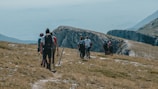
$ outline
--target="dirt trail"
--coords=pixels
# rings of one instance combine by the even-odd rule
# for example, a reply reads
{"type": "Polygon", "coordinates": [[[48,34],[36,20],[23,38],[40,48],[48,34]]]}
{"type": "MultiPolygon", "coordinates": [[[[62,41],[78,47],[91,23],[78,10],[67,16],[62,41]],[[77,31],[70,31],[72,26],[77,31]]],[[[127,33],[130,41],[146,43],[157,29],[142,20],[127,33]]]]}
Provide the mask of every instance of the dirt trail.
{"type": "Polygon", "coordinates": [[[40,80],[36,82],[32,85],[32,89],[44,89],[45,84],[48,82],[55,82],[56,83],[61,81],[58,79],[62,77],[62,75],[56,72],[57,73],[53,73],[53,76],[55,76],[48,79],[40,80]]]}

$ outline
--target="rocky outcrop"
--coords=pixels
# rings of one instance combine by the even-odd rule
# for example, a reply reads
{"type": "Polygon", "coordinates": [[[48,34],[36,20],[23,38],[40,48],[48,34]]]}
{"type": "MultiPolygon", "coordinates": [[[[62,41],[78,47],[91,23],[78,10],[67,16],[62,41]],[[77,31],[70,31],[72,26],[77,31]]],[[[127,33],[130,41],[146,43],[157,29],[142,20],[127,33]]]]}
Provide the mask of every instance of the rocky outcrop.
{"type": "Polygon", "coordinates": [[[123,38],[131,40],[145,43],[153,45],[157,45],[158,47],[158,42],[156,37],[147,35],[145,34],[143,34],[139,32],[126,30],[112,30],[106,33],[113,36],[114,36],[123,38]]]}
{"type": "Polygon", "coordinates": [[[55,34],[58,40],[58,45],[61,47],[76,48],[77,48],[77,45],[80,38],[80,36],[87,37],[85,36],[89,36],[89,37],[91,40],[93,45],[91,49],[93,51],[99,52],[103,52],[104,51],[103,46],[104,41],[111,40],[113,45],[114,52],[116,52],[118,49],[121,43],[122,44],[123,42],[124,41],[117,38],[103,34],[103,33],[96,32],[88,30],[86,30],[78,28],[67,26],[60,26],[54,30],[53,31],[55,34]]]}

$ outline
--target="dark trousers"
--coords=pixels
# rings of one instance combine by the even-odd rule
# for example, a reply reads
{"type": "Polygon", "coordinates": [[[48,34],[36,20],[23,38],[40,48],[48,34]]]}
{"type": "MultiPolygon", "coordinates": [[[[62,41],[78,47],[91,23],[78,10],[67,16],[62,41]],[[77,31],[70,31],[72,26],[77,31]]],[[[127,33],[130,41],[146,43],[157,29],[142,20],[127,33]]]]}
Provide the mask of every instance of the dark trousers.
{"type": "Polygon", "coordinates": [[[43,51],[43,57],[44,63],[48,64],[47,65],[47,68],[50,69],[51,69],[51,50],[52,52],[51,48],[45,48],[43,51]],[[48,55],[49,62],[47,62],[47,57],[48,55]]]}
{"type": "Polygon", "coordinates": [[[85,48],[80,48],[79,52],[80,50],[80,57],[83,58],[84,58],[85,54],[85,48]]]}

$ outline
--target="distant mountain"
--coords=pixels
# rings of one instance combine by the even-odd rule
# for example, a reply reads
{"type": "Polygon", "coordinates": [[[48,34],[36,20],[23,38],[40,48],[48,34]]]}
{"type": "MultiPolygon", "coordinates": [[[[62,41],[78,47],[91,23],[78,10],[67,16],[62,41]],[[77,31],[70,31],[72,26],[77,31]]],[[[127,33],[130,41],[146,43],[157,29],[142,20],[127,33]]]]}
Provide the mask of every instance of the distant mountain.
{"type": "Polygon", "coordinates": [[[158,10],[143,20],[141,21],[137,24],[131,28],[129,29],[131,30],[135,30],[135,31],[139,29],[147,24],[157,18],[158,18],[158,10]]]}
{"type": "Polygon", "coordinates": [[[0,41],[4,41],[16,43],[29,44],[35,44],[36,42],[35,41],[27,40],[21,40],[14,38],[10,37],[0,34],[0,41]]]}
{"type": "Polygon", "coordinates": [[[158,46],[158,11],[156,12],[139,23],[138,23],[136,27],[138,29],[135,31],[132,30],[134,29],[122,30],[112,30],[108,32],[107,33],[107,34],[118,37],[124,38],[130,40],[141,42],[149,44],[158,46]]]}
{"type": "Polygon", "coordinates": [[[139,30],[138,28],[138,32],[149,35],[158,37],[158,18],[156,18],[156,19],[152,21],[143,27],[142,26],[139,30]]]}
{"type": "Polygon", "coordinates": [[[153,45],[157,45],[158,47],[158,39],[156,37],[144,34],[137,31],[123,30],[112,30],[107,33],[107,34],[118,37],[124,38],[130,40],[141,42],[153,45]]]}

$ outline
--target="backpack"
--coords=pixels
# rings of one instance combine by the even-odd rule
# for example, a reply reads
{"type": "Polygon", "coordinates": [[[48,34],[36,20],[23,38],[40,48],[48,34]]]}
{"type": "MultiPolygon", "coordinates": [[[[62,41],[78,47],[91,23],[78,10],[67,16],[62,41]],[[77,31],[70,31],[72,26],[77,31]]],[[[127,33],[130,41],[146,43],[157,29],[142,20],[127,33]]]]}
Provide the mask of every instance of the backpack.
{"type": "Polygon", "coordinates": [[[107,50],[108,48],[108,46],[107,42],[104,42],[103,46],[104,50],[107,50]]]}
{"type": "Polygon", "coordinates": [[[82,39],[79,43],[79,48],[80,50],[83,49],[81,50],[85,49],[85,43],[82,39]]]}
{"type": "Polygon", "coordinates": [[[52,48],[53,44],[52,36],[51,35],[47,35],[44,37],[45,41],[44,48],[49,49],[47,48],[52,48]]]}
{"type": "Polygon", "coordinates": [[[53,42],[53,46],[57,46],[54,44],[57,44],[57,38],[54,36],[52,36],[53,42]]]}

